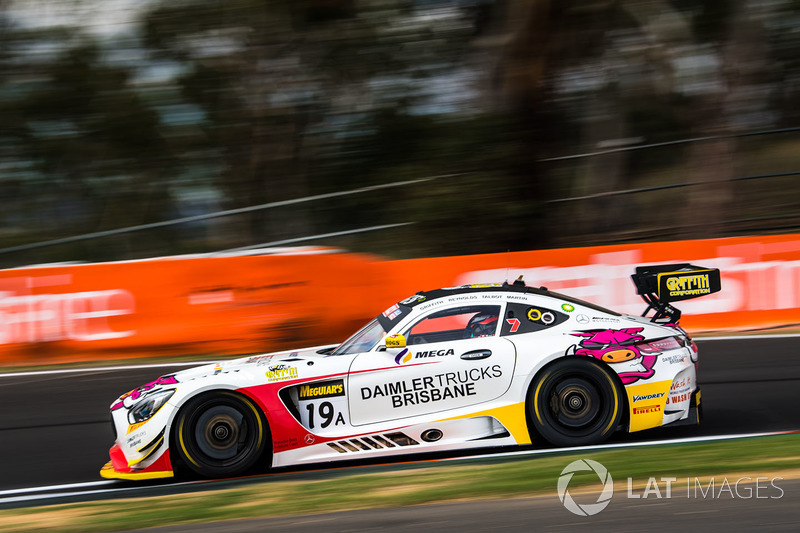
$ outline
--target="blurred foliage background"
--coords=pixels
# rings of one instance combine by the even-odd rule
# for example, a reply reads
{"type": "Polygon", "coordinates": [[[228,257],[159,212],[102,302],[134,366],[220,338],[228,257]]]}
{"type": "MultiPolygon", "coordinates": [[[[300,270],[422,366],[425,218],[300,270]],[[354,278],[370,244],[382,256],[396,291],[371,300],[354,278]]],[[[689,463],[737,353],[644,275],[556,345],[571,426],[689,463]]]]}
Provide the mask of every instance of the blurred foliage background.
{"type": "Polygon", "coordinates": [[[0,0],[0,266],[55,261],[94,261],[213,251],[278,242],[331,245],[400,258],[796,230],[800,225],[800,100],[800,0],[0,0]],[[14,250],[27,244],[432,176],[428,181],[38,248],[14,250]],[[360,231],[322,239],[313,236],[360,231]]]}

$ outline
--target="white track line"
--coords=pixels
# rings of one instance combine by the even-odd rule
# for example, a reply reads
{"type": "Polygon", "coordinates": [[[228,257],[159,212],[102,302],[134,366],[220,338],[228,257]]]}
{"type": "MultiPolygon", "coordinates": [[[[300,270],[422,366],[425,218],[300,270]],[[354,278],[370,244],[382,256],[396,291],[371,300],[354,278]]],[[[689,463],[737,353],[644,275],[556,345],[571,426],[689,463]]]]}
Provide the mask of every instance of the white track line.
{"type": "Polygon", "coordinates": [[[0,491],[0,496],[11,494],[19,494],[35,492],[40,492],[78,488],[115,484],[117,481],[109,480],[105,480],[101,481],[76,483],[56,485],[4,490],[0,491]]]}
{"type": "Polygon", "coordinates": [[[458,457],[442,459],[442,461],[452,461],[462,459],[474,459],[478,460],[483,458],[506,457],[534,455],[539,455],[555,453],[583,451],[600,451],[608,449],[649,446],[667,444],[674,444],[697,443],[757,437],[781,435],[796,433],[793,431],[778,431],[771,432],[694,437],[664,440],[606,444],[590,446],[585,446],[567,447],[546,449],[526,450],[462,457],[458,457]]]}
{"type": "MultiPolygon", "coordinates": [[[[725,435],[640,442],[605,444],[603,445],[531,450],[490,454],[480,454],[469,456],[433,460],[429,462],[442,462],[485,459],[507,457],[542,455],[566,452],[599,451],[618,448],[651,446],[658,445],[696,443],[789,434],[794,432],[788,431],[725,435]]],[[[153,485],[61,492],[50,492],[60,490],[84,488],[119,483],[115,481],[99,481],[95,482],[77,483],[24,488],[0,491],[0,495],[10,495],[0,499],[0,505],[11,503],[77,496],[130,492],[153,488],[153,485]],[[48,492],[48,494],[31,494],[29,493],[48,492]]],[[[194,484],[199,482],[183,482],[170,485],[175,486],[194,484]]],[[[285,477],[291,481],[291,472],[285,477]]]]}

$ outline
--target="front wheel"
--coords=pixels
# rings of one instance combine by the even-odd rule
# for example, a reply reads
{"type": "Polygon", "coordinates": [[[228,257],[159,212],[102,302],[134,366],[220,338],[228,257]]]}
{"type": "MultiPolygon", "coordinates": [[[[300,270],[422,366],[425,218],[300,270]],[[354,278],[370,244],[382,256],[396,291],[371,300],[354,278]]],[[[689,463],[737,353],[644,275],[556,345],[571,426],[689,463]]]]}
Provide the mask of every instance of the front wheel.
{"type": "Polygon", "coordinates": [[[199,396],[190,400],[179,412],[175,425],[175,444],[180,458],[186,467],[203,477],[230,477],[244,473],[254,465],[262,455],[266,445],[268,430],[259,410],[251,400],[243,396],[228,391],[220,391],[199,396]]]}
{"type": "Polygon", "coordinates": [[[534,380],[528,399],[528,413],[535,432],[551,444],[558,446],[590,445],[603,442],[614,432],[622,417],[624,403],[621,389],[612,376],[596,363],[572,357],[558,361],[546,369],[534,380]]]}

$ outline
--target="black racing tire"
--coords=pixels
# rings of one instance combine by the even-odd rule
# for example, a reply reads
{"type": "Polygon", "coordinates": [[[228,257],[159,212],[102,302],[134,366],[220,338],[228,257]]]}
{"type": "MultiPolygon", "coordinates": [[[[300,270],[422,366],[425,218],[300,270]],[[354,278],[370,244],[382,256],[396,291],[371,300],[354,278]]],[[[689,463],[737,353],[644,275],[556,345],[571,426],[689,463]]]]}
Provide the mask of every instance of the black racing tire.
{"type": "Polygon", "coordinates": [[[264,454],[268,442],[269,430],[263,415],[253,401],[242,395],[228,391],[215,391],[192,398],[180,410],[174,424],[174,445],[182,465],[201,477],[215,478],[236,476],[249,471],[264,454]]]}
{"type": "Polygon", "coordinates": [[[616,378],[597,363],[575,357],[570,357],[559,360],[542,370],[532,383],[527,402],[528,417],[533,434],[540,436],[554,446],[574,446],[598,444],[606,440],[616,429],[620,422],[626,405],[622,389],[616,378]]]}

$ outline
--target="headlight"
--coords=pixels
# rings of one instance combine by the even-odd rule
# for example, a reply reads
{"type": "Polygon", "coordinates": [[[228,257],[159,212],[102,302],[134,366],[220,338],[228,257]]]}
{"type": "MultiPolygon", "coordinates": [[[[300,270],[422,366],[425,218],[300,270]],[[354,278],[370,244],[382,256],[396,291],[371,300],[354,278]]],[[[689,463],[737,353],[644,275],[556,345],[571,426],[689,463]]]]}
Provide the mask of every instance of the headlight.
{"type": "Polygon", "coordinates": [[[175,393],[175,389],[169,389],[150,394],[131,408],[128,414],[129,424],[133,424],[143,422],[151,418],[169,399],[175,393]]]}

